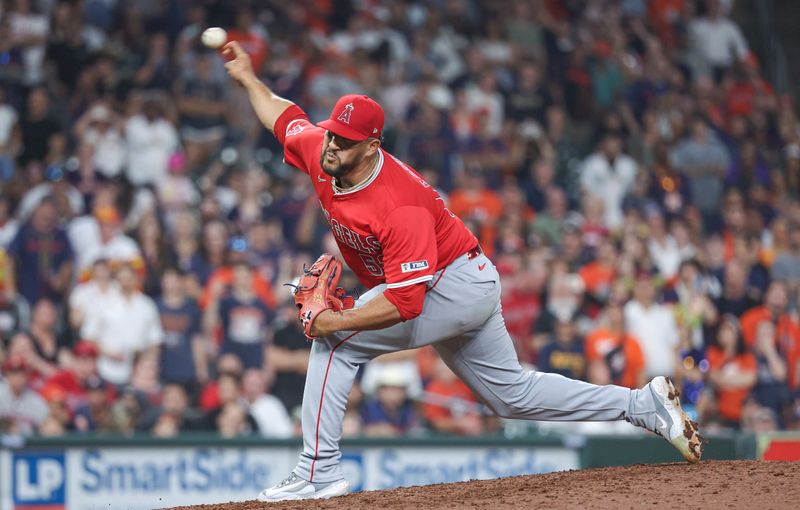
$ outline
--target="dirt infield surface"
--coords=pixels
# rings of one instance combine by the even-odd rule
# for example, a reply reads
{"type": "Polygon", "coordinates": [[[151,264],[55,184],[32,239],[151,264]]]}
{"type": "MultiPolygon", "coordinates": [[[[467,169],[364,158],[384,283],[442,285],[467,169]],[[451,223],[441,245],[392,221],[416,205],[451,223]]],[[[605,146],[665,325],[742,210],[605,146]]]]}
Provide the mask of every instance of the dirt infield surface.
{"type": "Polygon", "coordinates": [[[324,501],[290,502],[267,504],[254,501],[235,503],[180,507],[172,510],[241,510],[264,509],[274,510],[411,509],[523,509],[615,509],[619,508],[690,509],[744,508],[754,510],[800,508],[800,463],[752,461],[708,461],[695,465],[680,463],[641,465],[573,471],[481,481],[357,493],[324,501]]]}

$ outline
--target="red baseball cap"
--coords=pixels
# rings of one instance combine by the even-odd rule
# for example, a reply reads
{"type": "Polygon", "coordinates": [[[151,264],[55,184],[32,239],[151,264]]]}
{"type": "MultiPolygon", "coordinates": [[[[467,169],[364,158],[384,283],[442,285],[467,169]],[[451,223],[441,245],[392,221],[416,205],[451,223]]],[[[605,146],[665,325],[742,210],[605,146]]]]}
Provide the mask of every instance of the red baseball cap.
{"type": "Polygon", "coordinates": [[[76,357],[88,357],[97,358],[99,355],[99,349],[95,343],[85,340],[81,340],[73,347],[73,352],[76,357]]]}
{"type": "Polygon", "coordinates": [[[380,138],[382,134],[384,123],[384,112],[381,106],[368,96],[352,94],[343,96],[339,99],[333,109],[329,119],[318,123],[318,126],[328,130],[337,135],[352,140],[361,141],[371,137],[380,138]]]}

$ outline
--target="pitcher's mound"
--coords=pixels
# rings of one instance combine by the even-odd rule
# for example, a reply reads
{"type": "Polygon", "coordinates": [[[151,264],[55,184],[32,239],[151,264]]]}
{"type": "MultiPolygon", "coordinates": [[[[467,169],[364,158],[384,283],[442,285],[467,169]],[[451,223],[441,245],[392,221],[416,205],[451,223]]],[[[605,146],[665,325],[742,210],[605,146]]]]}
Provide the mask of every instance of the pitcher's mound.
{"type": "Polygon", "coordinates": [[[335,510],[359,508],[385,510],[398,508],[419,510],[471,508],[476,509],[587,509],[652,508],[656,510],[698,508],[740,508],[758,510],[798,507],[800,500],[800,463],[769,461],[706,461],[696,465],[680,463],[645,465],[592,469],[479,481],[365,492],[322,501],[289,502],[266,504],[255,501],[183,507],[179,510],[199,509],[208,510],[309,510],[335,510]]]}

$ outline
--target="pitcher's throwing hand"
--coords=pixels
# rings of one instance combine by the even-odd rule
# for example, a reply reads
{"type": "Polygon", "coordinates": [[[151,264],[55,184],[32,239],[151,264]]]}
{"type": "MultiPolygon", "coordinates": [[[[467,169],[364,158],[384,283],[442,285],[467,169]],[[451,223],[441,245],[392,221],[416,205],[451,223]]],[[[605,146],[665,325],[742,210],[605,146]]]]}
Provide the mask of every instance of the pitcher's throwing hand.
{"type": "Polygon", "coordinates": [[[229,59],[225,64],[225,67],[231,77],[244,87],[246,80],[255,80],[256,78],[249,55],[245,52],[237,41],[231,41],[224,45],[222,52],[223,56],[229,59]]]}

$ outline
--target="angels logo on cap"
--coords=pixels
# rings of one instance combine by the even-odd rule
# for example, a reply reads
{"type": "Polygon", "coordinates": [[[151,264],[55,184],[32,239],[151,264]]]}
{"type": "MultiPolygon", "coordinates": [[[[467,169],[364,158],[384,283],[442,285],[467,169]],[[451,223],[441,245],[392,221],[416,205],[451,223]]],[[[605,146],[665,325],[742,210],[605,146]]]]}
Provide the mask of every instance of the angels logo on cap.
{"type": "Polygon", "coordinates": [[[352,112],[354,108],[353,103],[348,103],[342,112],[337,119],[338,120],[347,124],[350,124],[350,120],[352,112]]]}
{"type": "Polygon", "coordinates": [[[384,112],[381,106],[368,96],[352,94],[343,96],[338,100],[332,111],[330,118],[316,124],[336,135],[350,140],[361,141],[371,137],[378,138],[382,135],[384,123],[384,112]]]}

